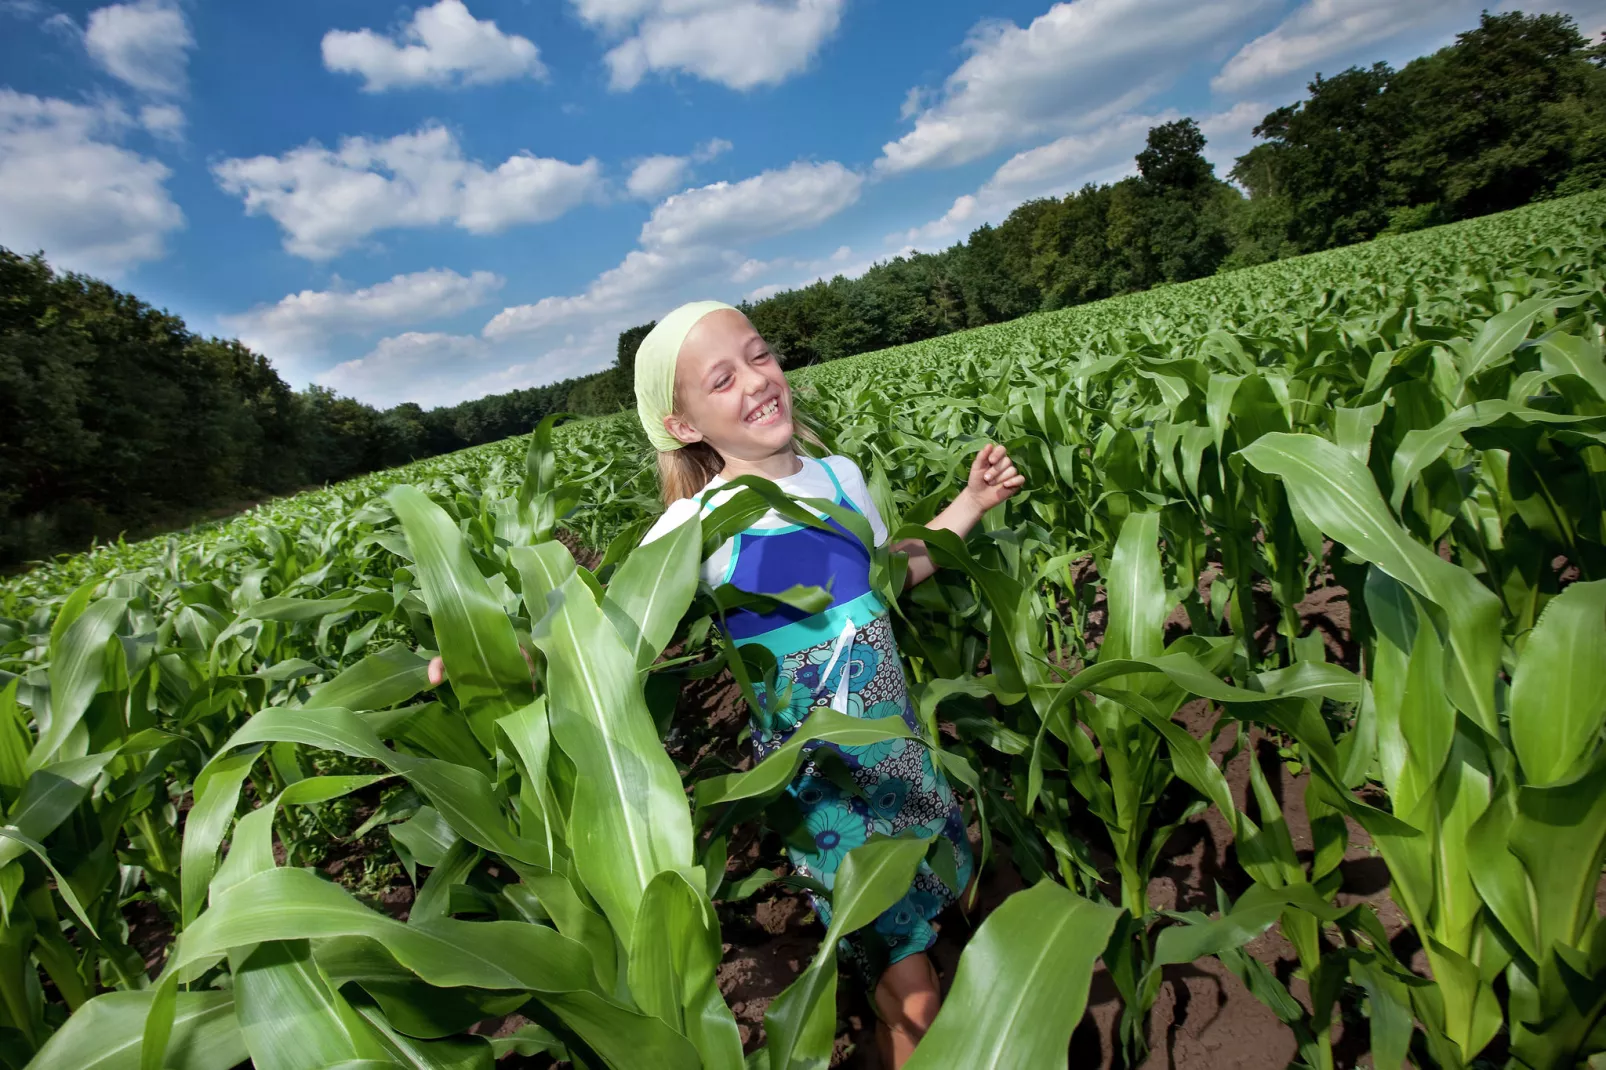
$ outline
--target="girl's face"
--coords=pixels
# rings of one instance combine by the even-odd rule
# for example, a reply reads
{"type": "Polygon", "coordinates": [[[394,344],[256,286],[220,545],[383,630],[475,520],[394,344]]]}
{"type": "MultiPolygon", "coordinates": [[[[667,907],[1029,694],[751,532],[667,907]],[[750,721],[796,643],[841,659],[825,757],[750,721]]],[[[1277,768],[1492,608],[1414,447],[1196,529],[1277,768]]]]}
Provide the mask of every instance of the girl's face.
{"type": "Polygon", "coordinates": [[[706,441],[728,460],[759,461],[790,449],[794,432],[789,385],[775,356],[744,315],[734,310],[718,310],[703,317],[686,336],[677,359],[676,382],[677,413],[666,418],[665,427],[682,442],[706,441]]]}

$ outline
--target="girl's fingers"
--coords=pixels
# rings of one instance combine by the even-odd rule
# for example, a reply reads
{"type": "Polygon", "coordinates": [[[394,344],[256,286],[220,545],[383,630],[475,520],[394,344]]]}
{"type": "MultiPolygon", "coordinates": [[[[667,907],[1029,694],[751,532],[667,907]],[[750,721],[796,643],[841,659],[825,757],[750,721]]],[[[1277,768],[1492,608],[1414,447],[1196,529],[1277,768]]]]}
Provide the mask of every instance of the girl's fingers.
{"type": "Polygon", "coordinates": [[[440,686],[445,680],[443,657],[435,657],[428,663],[427,674],[431,686],[440,686]]]}

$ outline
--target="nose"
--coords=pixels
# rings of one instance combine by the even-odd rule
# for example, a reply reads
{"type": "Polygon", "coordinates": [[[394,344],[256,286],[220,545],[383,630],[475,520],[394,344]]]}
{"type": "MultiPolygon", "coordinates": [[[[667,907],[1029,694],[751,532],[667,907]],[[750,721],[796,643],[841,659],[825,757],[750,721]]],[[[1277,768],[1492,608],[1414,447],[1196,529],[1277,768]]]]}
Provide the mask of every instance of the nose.
{"type": "Polygon", "coordinates": [[[770,382],[769,378],[764,374],[763,370],[751,364],[744,364],[742,373],[744,377],[742,381],[744,393],[751,395],[760,393],[767,389],[770,382]]]}

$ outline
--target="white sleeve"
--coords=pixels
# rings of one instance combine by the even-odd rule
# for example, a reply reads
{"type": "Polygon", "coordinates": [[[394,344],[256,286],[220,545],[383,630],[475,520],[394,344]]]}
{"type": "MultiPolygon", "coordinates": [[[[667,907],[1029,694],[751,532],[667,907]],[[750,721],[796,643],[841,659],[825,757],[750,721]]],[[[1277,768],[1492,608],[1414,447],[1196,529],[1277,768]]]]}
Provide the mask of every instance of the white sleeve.
{"type": "Polygon", "coordinates": [[[888,531],[884,520],[875,504],[861,470],[849,457],[833,456],[824,460],[836,475],[850,501],[868,520],[876,546],[884,545],[888,538],[888,531]]]}
{"type": "Polygon", "coordinates": [[[643,537],[640,544],[645,545],[669,533],[699,512],[699,501],[695,498],[684,498],[671,503],[643,537]]]}
{"type": "MultiPolygon", "coordinates": [[[[679,499],[669,506],[642,538],[640,545],[644,545],[669,533],[701,512],[700,498],[679,499]]],[[[717,586],[725,581],[725,574],[730,563],[732,551],[732,540],[727,539],[701,565],[701,575],[710,585],[717,586]]]]}

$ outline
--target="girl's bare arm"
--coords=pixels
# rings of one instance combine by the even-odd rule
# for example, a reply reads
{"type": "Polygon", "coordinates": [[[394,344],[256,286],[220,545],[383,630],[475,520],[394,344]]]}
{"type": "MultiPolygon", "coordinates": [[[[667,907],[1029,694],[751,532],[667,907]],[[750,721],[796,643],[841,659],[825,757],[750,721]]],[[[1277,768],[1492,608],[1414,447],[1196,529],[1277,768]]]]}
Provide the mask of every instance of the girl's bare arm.
{"type": "MultiPolygon", "coordinates": [[[[926,525],[930,529],[951,531],[964,538],[987,511],[1013,496],[1024,483],[1024,476],[1020,475],[1001,445],[989,444],[978,453],[973,463],[966,485],[951,504],[926,525]]],[[[929,578],[937,569],[922,541],[909,539],[893,544],[891,550],[908,554],[908,571],[905,585],[906,589],[929,578]]]]}

